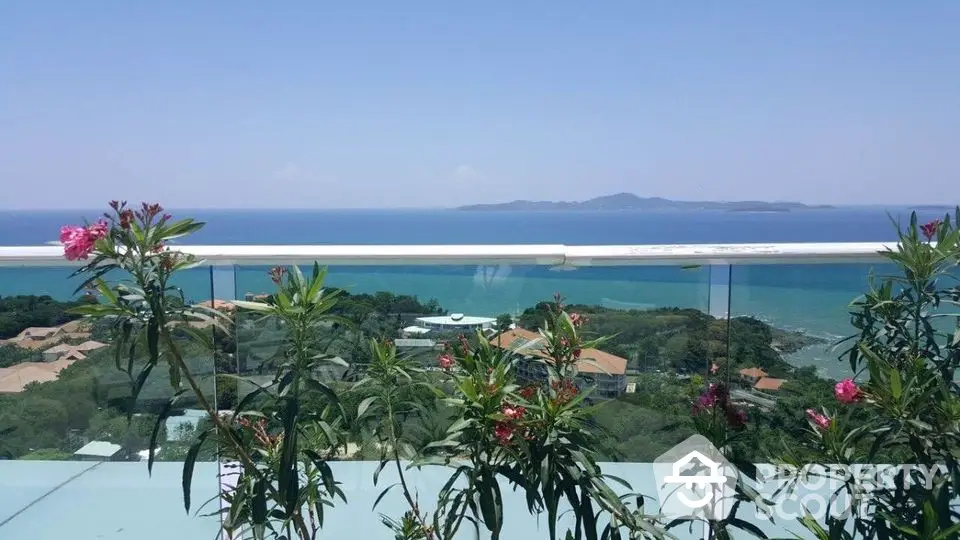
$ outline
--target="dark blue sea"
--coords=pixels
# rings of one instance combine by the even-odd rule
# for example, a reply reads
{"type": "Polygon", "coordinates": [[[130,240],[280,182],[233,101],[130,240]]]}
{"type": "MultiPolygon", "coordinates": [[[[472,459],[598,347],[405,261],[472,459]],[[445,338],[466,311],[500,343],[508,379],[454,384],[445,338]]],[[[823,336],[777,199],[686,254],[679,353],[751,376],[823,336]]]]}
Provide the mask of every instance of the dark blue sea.
{"type": "MultiPolygon", "coordinates": [[[[197,244],[600,244],[661,244],[696,243],[886,241],[895,237],[890,217],[909,217],[904,209],[895,209],[857,207],[780,213],[759,213],[710,211],[636,212],[475,212],[448,210],[201,210],[173,211],[173,214],[188,215],[207,222],[207,226],[190,240],[197,244]]],[[[95,218],[99,212],[87,211],[0,211],[0,245],[39,245],[55,239],[60,225],[95,218]]],[[[943,214],[938,211],[923,211],[920,216],[926,220],[943,214]]]]}
{"type": "MultiPolygon", "coordinates": [[[[369,210],[309,211],[219,210],[173,211],[174,215],[193,216],[208,224],[188,240],[190,244],[552,244],[587,245],[804,242],[879,242],[896,240],[895,219],[908,220],[908,210],[858,207],[776,213],[744,213],[713,211],[633,212],[474,212],[447,210],[369,210]]],[[[642,309],[667,306],[696,308],[715,315],[752,315],[779,326],[835,340],[850,333],[847,304],[866,288],[870,272],[886,273],[890,269],[867,263],[836,265],[763,265],[685,269],[674,267],[581,268],[573,271],[542,267],[505,265],[420,267],[331,267],[328,283],[357,292],[389,291],[437,299],[448,311],[490,316],[517,312],[560,291],[569,301],[625,309],[642,309]]],[[[265,267],[224,267],[192,271],[180,281],[189,298],[236,297],[271,290],[265,267]]],[[[0,246],[42,245],[56,239],[60,225],[96,219],[96,211],[0,212],[0,246]]],[[[74,288],[66,268],[0,268],[0,294],[48,294],[62,299],[72,296],[74,288]]],[[[813,347],[791,357],[795,364],[812,364],[834,376],[847,371],[828,347],[813,347]]],[[[943,215],[947,210],[926,210],[919,213],[923,222],[943,215]]]]}

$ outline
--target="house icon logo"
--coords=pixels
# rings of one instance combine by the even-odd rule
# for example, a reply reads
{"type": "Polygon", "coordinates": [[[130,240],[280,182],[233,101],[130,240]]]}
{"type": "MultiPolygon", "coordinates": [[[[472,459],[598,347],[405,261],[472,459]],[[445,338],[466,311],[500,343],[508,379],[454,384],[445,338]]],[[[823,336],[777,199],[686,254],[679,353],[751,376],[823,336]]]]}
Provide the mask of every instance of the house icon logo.
{"type": "Polygon", "coordinates": [[[727,517],[732,506],[738,473],[715,447],[705,438],[699,435],[694,435],[669,450],[654,461],[654,473],[657,483],[661,514],[671,518],[691,518],[707,520],[721,520],[727,517]]]}

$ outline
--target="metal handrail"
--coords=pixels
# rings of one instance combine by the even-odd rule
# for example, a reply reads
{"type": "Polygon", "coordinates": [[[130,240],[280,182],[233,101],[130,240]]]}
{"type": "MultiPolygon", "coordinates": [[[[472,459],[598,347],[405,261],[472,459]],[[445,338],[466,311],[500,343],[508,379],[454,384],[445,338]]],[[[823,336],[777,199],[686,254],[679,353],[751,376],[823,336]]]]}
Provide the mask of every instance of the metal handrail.
{"type": "MultiPolygon", "coordinates": [[[[212,265],[248,264],[253,265],[318,263],[326,265],[367,265],[386,266],[409,265],[514,264],[556,266],[590,266],[770,264],[810,264],[880,262],[879,252],[894,246],[881,243],[770,243],[762,244],[617,245],[568,246],[564,245],[206,245],[178,246],[181,250],[203,259],[212,265]]],[[[82,263],[65,261],[60,245],[42,246],[0,246],[0,266],[68,266],[82,263]]]]}

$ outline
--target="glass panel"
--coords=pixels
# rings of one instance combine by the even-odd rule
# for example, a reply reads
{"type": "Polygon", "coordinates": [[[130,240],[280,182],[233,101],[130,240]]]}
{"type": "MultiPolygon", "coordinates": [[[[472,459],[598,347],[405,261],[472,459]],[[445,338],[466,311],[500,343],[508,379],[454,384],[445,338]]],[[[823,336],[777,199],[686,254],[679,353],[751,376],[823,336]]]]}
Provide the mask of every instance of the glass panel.
{"type": "MultiPolygon", "coordinates": [[[[180,402],[159,433],[157,461],[151,478],[146,469],[146,455],[155,420],[172,393],[164,365],[155,369],[145,383],[130,423],[127,418],[131,378],[117,369],[110,326],[107,322],[92,324],[67,312],[70,307],[80,302],[97,300],[83,291],[74,293],[79,280],[69,278],[74,268],[42,268],[0,267],[0,398],[0,455],[8,460],[0,460],[0,538],[60,538],[67,529],[70,536],[88,538],[111,536],[121,529],[126,536],[149,537],[157,530],[181,532],[188,537],[216,534],[217,520],[184,515],[180,498],[181,463],[187,448],[181,433],[198,420],[191,400],[180,402]]],[[[177,283],[189,304],[210,300],[210,269],[200,268],[181,273],[177,283]]],[[[193,499],[202,502],[216,494],[215,447],[200,454],[207,462],[198,464],[193,499]]],[[[209,387],[212,399],[214,363],[210,351],[188,346],[183,350],[202,387],[209,387]]],[[[138,354],[134,359],[135,371],[144,359],[138,354]]],[[[120,357],[125,366],[129,355],[120,357]]]]}
{"type": "MultiPolygon", "coordinates": [[[[753,463],[774,463],[776,459],[791,455],[805,465],[803,450],[809,446],[810,437],[806,409],[820,410],[824,405],[833,411],[833,386],[837,379],[854,376],[847,361],[839,357],[850,345],[839,341],[853,334],[848,305],[867,290],[869,274],[886,275],[892,268],[878,263],[855,264],[742,265],[731,268],[731,303],[730,366],[726,374],[733,400],[749,412],[748,428],[736,447],[740,456],[753,463]],[[773,331],[769,338],[757,342],[753,330],[765,324],[773,331]]],[[[779,491],[788,481],[774,478],[777,472],[773,466],[765,465],[760,468],[767,481],[757,486],[759,492],[773,502],[771,508],[776,517],[777,529],[763,522],[752,509],[746,513],[767,532],[790,530],[805,537],[811,534],[797,526],[790,516],[801,517],[799,501],[811,505],[807,508],[821,518],[827,510],[823,503],[838,486],[837,482],[827,480],[822,476],[810,475],[796,485],[796,492],[779,491]]],[[[835,511],[847,503],[842,494],[839,502],[832,503],[835,511]]]]}
{"type": "MultiPolygon", "coordinates": [[[[731,312],[733,317],[751,317],[765,322],[782,331],[776,341],[779,356],[785,362],[779,370],[801,367],[813,367],[818,376],[834,379],[851,376],[848,364],[838,361],[840,350],[834,349],[839,341],[854,333],[849,321],[849,303],[868,290],[868,280],[871,273],[879,276],[887,275],[894,270],[891,266],[878,263],[856,264],[756,265],[734,266],[732,272],[731,312]]],[[[732,351],[739,363],[762,362],[764,358],[756,358],[754,353],[746,349],[732,351]]]]}

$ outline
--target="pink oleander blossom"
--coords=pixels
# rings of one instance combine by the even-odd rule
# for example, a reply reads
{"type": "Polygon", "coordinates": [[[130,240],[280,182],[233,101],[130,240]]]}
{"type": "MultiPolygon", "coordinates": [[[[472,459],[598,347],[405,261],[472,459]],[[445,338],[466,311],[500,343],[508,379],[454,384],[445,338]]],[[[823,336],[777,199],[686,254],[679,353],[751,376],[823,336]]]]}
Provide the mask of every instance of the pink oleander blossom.
{"type": "Polygon", "coordinates": [[[508,418],[514,420],[518,420],[524,416],[525,412],[525,408],[521,406],[506,405],[502,407],[501,413],[508,418]]]}
{"type": "Polygon", "coordinates": [[[806,412],[807,417],[817,426],[820,430],[825,431],[830,428],[831,423],[831,419],[827,416],[812,409],[807,409],[806,412]]]}
{"type": "Polygon", "coordinates": [[[448,354],[444,354],[438,357],[438,363],[441,368],[445,370],[452,368],[455,362],[452,356],[448,354]]]}
{"type": "Polygon", "coordinates": [[[494,435],[495,437],[501,445],[506,445],[511,441],[514,435],[514,428],[509,424],[502,422],[497,422],[494,427],[494,435]]]}
{"type": "Polygon", "coordinates": [[[855,383],[851,378],[847,378],[837,383],[834,386],[835,396],[840,403],[851,404],[857,402],[861,396],[861,392],[855,383]]]}
{"type": "Polygon", "coordinates": [[[87,227],[73,226],[63,226],[61,230],[59,238],[64,247],[64,253],[66,258],[72,261],[87,258],[94,248],[94,239],[87,227]]]}
{"type": "Polygon", "coordinates": [[[575,327],[579,327],[583,325],[586,321],[586,317],[578,313],[572,313],[569,315],[572,325],[575,327]]]}
{"type": "Polygon", "coordinates": [[[90,236],[93,241],[106,237],[109,231],[109,226],[105,219],[100,219],[95,223],[88,226],[87,230],[90,236]]]}
{"type": "Polygon", "coordinates": [[[928,241],[932,240],[936,235],[941,224],[941,220],[934,220],[930,222],[921,226],[921,231],[928,241]]]}

